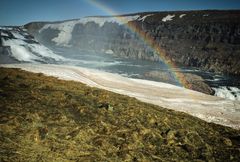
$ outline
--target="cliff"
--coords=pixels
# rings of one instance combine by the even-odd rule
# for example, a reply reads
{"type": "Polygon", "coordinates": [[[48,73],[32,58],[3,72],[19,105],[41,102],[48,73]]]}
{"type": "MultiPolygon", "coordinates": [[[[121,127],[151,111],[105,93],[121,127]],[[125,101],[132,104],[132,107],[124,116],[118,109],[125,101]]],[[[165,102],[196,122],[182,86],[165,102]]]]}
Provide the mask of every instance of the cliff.
{"type": "Polygon", "coordinates": [[[91,50],[102,51],[122,57],[155,61],[161,60],[158,53],[144,41],[149,38],[153,40],[155,48],[160,47],[171,61],[180,66],[196,67],[205,70],[221,73],[239,75],[240,73],[240,24],[239,19],[240,15],[240,11],[236,10],[228,11],[209,11],[189,11],[167,12],[159,12],[139,13],[128,15],[123,15],[116,17],[88,17],[76,20],[72,20],[57,22],[34,22],[25,25],[29,32],[35,36],[40,42],[48,46],[91,50]],[[138,32],[141,32],[141,36],[139,36],[138,32]]]}

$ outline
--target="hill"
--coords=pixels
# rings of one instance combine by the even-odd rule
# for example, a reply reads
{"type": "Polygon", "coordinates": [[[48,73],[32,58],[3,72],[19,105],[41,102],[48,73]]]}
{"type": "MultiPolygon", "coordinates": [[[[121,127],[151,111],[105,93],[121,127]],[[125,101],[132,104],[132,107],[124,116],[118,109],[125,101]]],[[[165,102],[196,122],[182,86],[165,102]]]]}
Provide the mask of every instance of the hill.
{"type": "Polygon", "coordinates": [[[47,77],[40,73],[36,74],[16,69],[10,69],[0,68],[0,159],[2,161],[182,161],[240,161],[240,131],[200,120],[184,113],[177,112],[141,102],[133,98],[103,90],[89,87],[78,82],[60,80],[53,77],[47,77]]]}

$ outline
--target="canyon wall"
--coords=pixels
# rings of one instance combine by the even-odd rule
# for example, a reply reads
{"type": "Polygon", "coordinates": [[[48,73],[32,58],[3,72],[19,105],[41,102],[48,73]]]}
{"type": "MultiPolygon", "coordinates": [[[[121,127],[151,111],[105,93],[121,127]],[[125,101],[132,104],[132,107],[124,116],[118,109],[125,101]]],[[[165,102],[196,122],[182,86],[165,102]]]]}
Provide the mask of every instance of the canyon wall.
{"type": "Polygon", "coordinates": [[[59,47],[64,48],[93,50],[101,52],[105,52],[111,54],[121,57],[146,60],[157,61],[161,60],[161,55],[154,49],[159,49],[176,64],[180,66],[191,67],[196,67],[205,70],[227,74],[240,75],[240,23],[239,19],[240,15],[240,11],[181,11],[177,12],[158,12],[140,13],[111,17],[88,17],[80,19],[57,22],[35,22],[27,24],[23,26],[43,44],[49,47],[59,47]]]}

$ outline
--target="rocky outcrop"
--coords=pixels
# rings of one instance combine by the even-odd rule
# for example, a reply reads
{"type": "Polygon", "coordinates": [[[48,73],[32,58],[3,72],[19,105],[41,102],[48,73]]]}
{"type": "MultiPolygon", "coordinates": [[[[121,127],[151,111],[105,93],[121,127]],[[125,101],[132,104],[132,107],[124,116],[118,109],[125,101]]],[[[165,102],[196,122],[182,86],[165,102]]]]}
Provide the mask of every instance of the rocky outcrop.
{"type": "Polygon", "coordinates": [[[171,60],[168,60],[180,66],[185,66],[196,67],[205,70],[228,74],[240,75],[240,24],[239,19],[240,15],[240,11],[183,11],[179,12],[163,12],[141,13],[124,16],[134,16],[137,18],[128,21],[126,25],[113,21],[111,17],[94,17],[88,20],[88,18],[77,20],[49,23],[30,23],[24,26],[42,43],[49,46],[57,46],[100,51],[112,50],[115,55],[122,57],[145,60],[158,61],[162,59],[162,53],[171,60]],[[106,21],[108,18],[112,21],[106,21]],[[159,55],[159,50],[155,49],[161,49],[159,55]],[[100,25],[100,18],[102,21],[100,25]]]}
{"type": "MultiPolygon", "coordinates": [[[[185,82],[186,85],[183,85],[186,87],[193,90],[207,94],[213,95],[214,93],[210,86],[205,83],[203,78],[194,74],[188,73],[184,73],[183,75],[185,82]]],[[[170,83],[175,81],[175,78],[170,74],[172,73],[160,71],[151,71],[146,73],[145,72],[145,77],[150,78],[152,80],[170,83]]]]}

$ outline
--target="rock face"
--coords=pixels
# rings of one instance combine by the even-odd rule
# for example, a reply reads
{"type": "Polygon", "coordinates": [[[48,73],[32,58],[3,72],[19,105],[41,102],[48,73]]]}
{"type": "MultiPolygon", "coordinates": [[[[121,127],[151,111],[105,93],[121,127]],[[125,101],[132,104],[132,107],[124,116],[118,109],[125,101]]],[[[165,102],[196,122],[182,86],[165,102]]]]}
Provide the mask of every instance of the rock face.
{"type": "Polygon", "coordinates": [[[240,15],[240,11],[235,11],[195,11],[165,12],[142,13],[113,17],[88,17],[77,20],[64,21],[60,22],[46,22],[30,23],[25,26],[31,34],[32,34],[42,43],[49,46],[56,46],[70,48],[107,51],[111,50],[113,54],[122,57],[137,59],[156,61],[162,60],[156,49],[159,49],[176,64],[183,66],[197,67],[206,70],[228,74],[240,75],[240,23],[239,19],[240,15]]]}

